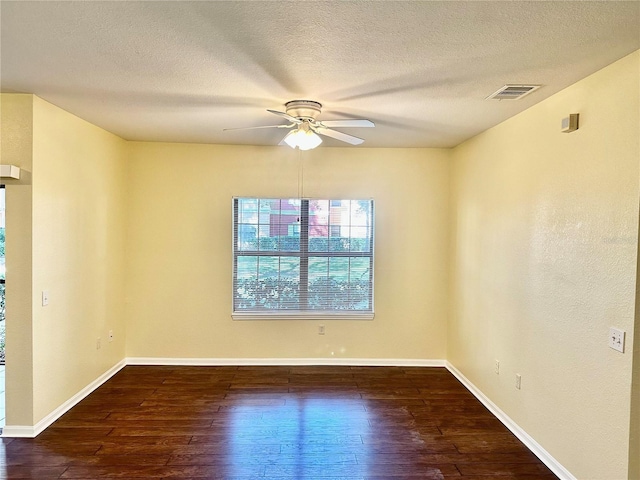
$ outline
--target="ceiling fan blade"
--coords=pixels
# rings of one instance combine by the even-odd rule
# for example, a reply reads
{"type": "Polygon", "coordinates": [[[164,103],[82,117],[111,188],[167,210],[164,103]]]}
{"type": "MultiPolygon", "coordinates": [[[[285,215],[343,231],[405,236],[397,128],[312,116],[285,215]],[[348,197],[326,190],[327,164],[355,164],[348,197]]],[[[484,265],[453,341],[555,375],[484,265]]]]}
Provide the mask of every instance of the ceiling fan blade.
{"type": "Polygon", "coordinates": [[[227,128],[223,129],[223,131],[244,130],[255,129],[276,128],[290,128],[294,126],[296,124],[281,124],[279,125],[273,125],[261,126],[249,127],[227,128]]]}
{"type": "Polygon", "coordinates": [[[314,129],[316,133],[336,139],[353,145],[358,145],[363,143],[364,141],[363,139],[350,135],[334,130],[324,127],[317,127],[314,129]]]}
{"type": "Polygon", "coordinates": [[[269,109],[267,109],[267,111],[273,114],[278,115],[292,122],[297,124],[301,124],[303,122],[302,121],[284,112],[277,111],[269,109]]]}
{"type": "Polygon", "coordinates": [[[287,145],[288,146],[286,142],[285,141],[286,138],[294,132],[292,130],[285,135],[278,145],[281,146],[287,145]]]}
{"type": "Polygon", "coordinates": [[[329,120],[317,122],[326,127],[375,127],[375,125],[372,121],[364,119],[346,119],[342,120],[329,120]]]}

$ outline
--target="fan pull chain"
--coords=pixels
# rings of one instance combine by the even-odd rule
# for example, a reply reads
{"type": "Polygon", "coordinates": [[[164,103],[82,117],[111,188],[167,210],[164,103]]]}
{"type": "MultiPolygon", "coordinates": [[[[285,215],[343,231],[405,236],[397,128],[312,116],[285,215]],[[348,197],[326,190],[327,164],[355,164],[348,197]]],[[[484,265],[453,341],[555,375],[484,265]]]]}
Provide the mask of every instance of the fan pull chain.
{"type": "Polygon", "coordinates": [[[304,191],[304,166],[302,158],[302,153],[300,149],[298,149],[298,197],[301,201],[303,199],[304,191]]]}

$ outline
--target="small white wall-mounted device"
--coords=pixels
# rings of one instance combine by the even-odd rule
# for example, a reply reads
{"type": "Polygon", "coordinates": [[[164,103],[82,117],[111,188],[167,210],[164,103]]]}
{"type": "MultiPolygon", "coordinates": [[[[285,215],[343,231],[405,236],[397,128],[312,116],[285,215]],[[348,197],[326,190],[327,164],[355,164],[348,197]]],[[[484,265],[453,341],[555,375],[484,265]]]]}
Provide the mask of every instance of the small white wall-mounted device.
{"type": "Polygon", "coordinates": [[[20,168],[16,166],[12,165],[0,165],[0,177],[3,178],[9,178],[20,179],[20,168]]]}
{"type": "Polygon", "coordinates": [[[579,113],[574,113],[576,114],[571,114],[567,117],[562,119],[561,128],[562,133],[569,133],[574,131],[579,128],[579,113]]]}

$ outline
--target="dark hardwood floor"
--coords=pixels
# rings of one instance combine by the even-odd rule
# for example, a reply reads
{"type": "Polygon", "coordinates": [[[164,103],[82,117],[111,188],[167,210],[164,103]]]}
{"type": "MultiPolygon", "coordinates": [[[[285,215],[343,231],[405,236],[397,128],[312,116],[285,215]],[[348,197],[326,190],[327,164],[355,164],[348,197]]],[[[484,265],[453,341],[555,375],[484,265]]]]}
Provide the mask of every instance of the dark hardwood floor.
{"type": "Polygon", "coordinates": [[[444,368],[352,367],[186,367],[127,366],[35,439],[3,439],[0,460],[0,478],[71,479],[120,478],[266,480],[460,479],[469,480],[496,479],[548,480],[557,478],[444,368]]]}

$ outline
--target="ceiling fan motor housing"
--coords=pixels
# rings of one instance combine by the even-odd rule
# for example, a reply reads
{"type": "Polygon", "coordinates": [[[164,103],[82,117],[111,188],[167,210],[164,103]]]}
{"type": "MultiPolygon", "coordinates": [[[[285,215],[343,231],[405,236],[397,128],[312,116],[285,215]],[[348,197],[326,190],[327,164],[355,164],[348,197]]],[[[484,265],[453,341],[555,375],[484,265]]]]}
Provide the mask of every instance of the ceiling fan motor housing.
{"type": "Polygon", "coordinates": [[[299,119],[308,120],[315,120],[321,112],[322,105],[318,102],[309,100],[293,100],[285,103],[286,111],[287,114],[299,119]]]}

